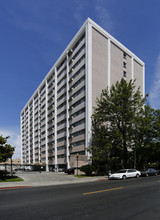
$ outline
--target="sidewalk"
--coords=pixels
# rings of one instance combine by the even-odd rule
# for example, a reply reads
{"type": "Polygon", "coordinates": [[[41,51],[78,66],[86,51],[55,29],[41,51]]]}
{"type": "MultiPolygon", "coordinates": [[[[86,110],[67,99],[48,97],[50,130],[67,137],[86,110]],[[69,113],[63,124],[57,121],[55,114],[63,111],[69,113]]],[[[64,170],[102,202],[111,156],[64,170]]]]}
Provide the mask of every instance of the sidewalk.
{"type": "Polygon", "coordinates": [[[60,185],[78,183],[91,182],[103,180],[108,180],[108,177],[106,176],[85,177],[78,178],[73,176],[74,175],[69,175],[64,173],[60,173],[44,172],[38,173],[32,172],[34,173],[27,172],[25,173],[17,173],[15,174],[25,180],[21,182],[0,182],[0,189],[2,189],[8,187],[15,187],[13,188],[22,187],[43,186],[60,185]]]}

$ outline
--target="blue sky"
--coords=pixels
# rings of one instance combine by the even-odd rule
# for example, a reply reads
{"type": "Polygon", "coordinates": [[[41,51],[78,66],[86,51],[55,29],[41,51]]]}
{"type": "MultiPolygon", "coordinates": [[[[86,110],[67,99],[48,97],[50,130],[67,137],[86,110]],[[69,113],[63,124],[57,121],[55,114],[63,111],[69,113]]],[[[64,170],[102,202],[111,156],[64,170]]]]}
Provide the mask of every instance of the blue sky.
{"type": "Polygon", "coordinates": [[[20,157],[20,113],[24,106],[38,86],[76,33],[87,18],[89,17],[101,26],[129,49],[145,62],[146,68],[146,93],[149,93],[149,100],[152,107],[156,108],[160,108],[159,93],[160,95],[160,4],[159,0],[91,0],[33,0],[10,0],[4,1],[0,0],[0,134],[5,136],[10,134],[10,143],[16,147],[15,158],[20,157]]]}

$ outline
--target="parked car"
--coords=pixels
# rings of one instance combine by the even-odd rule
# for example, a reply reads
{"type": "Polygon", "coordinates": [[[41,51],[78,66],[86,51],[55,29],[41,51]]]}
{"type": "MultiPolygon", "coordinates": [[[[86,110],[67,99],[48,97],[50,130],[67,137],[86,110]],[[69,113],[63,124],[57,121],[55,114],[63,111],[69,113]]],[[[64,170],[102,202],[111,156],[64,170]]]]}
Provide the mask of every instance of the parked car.
{"type": "Polygon", "coordinates": [[[151,176],[159,174],[158,173],[158,171],[152,168],[149,168],[145,170],[141,170],[141,175],[144,176],[151,176]]]}
{"type": "Polygon", "coordinates": [[[16,171],[25,171],[27,169],[23,168],[16,168],[12,170],[16,171]]]}
{"type": "Polygon", "coordinates": [[[111,174],[109,175],[109,179],[123,179],[136,177],[138,178],[141,174],[141,172],[134,169],[123,169],[116,172],[117,173],[111,174]]]}
{"type": "Polygon", "coordinates": [[[58,172],[65,172],[65,168],[58,168],[58,172]]]}
{"type": "MultiPolygon", "coordinates": [[[[68,169],[67,170],[66,168],[65,173],[70,174],[75,174],[75,169],[77,171],[77,167],[73,167],[68,169]]],[[[79,171],[81,169],[79,168],[78,168],[79,171]]]]}
{"type": "Polygon", "coordinates": [[[71,167],[73,168],[66,169],[65,173],[70,174],[74,174],[74,172],[76,168],[75,167],[71,167]]]}

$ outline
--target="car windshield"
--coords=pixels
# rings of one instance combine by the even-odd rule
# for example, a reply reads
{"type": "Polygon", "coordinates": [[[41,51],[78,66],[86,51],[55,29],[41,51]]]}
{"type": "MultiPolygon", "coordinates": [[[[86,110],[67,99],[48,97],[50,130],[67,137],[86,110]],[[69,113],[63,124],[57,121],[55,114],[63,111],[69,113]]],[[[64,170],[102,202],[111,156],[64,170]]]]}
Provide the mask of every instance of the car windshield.
{"type": "Polygon", "coordinates": [[[116,172],[118,173],[126,173],[126,170],[120,170],[118,171],[116,172]]]}

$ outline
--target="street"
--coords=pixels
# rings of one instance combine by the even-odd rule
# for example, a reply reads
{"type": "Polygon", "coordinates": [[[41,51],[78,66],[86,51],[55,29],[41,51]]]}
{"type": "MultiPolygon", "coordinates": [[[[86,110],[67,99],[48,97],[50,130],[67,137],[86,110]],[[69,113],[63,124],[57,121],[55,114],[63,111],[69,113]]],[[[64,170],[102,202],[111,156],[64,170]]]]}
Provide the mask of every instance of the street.
{"type": "Polygon", "coordinates": [[[30,220],[35,219],[39,220],[44,219],[50,220],[69,219],[74,219],[78,220],[87,219],[103,219],[112,220],[116,219],[123,220],[134,219],[139,220],[146,219],[144,220],[160,219],[160,175],[152,177],[122,180],[99,181],[87,183],[54,186],[34,187],[22,189],[9,189],[0,191],[0,219],[5,220],[30,220]]]}

